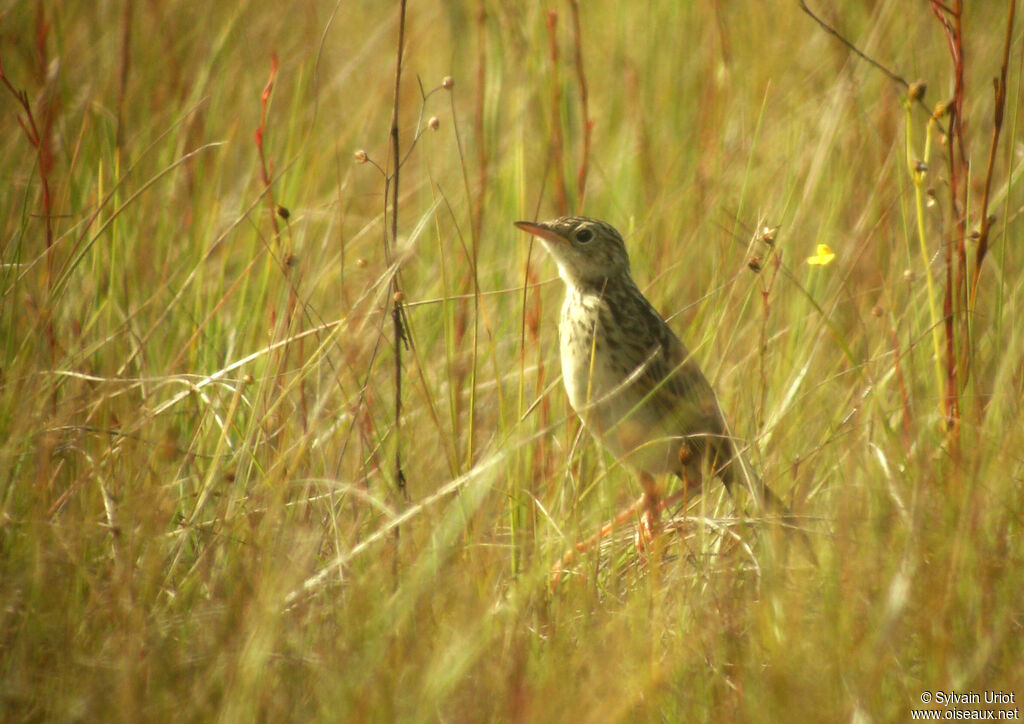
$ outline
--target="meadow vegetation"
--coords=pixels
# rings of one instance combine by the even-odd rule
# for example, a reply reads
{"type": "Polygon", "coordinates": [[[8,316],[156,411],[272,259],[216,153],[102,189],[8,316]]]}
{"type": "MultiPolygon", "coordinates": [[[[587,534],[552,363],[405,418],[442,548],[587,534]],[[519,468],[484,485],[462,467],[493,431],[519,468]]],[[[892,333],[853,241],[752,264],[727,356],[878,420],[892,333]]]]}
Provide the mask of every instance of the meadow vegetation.
{"type": "Polygon", "coordinates": [[[1008,32],[1010,2],[967,3],[888,0],[836,3],[789,0],[762,2],[409,2],[367,2],[38,2],[0,6],[0,710],[7,721],[905,721],[927,690],[1024,692],[1024,421],[1024,218],[1020,17],[1008,32]],[[637,554],[629,524],[582,556],[552,589],[551,564],[640,492],[636,481],[582,432],[562,392],[555,334],[562,287],[542,250],[511,222],[567,212],[603,218],[625,233],[638,283],[698,357],[761,474],[792,506],[817,560],[745,500],[713,485],[685,511],[674,510],[661,562],[637,554]],[[992,92],[1005,64],[1004,95],[992,92]]]}

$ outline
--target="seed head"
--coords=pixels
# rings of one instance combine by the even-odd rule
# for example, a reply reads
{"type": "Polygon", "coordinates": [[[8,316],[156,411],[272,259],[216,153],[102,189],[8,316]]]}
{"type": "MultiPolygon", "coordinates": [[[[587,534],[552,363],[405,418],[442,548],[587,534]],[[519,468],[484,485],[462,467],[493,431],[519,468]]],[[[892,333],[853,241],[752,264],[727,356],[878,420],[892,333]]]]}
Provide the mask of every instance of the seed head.
{"type": "Polygon", "coordinates": [[[774,246],[776,235],[780,228],[778,225],[774,226],[764,225],[758,234],[758,238],[769,247],[774,246]]]}

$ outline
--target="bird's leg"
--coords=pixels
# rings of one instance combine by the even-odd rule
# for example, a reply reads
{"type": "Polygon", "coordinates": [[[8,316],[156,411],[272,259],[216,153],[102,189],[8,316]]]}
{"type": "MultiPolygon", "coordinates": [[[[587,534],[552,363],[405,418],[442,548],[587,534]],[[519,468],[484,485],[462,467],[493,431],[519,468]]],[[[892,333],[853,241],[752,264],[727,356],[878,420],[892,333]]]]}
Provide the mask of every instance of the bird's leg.
{"type": "Polygon", "coordinates": [[[578,553],[582,553],[599,543],[601,539],[613,532],[615,528],[634,517],[636,511],[643,506],[645,498],[641,496],[638,500],[621,512],[613,519],[601,527],[598,532],[586,539],[575,544],[573,548],[564,554],[562,558],[552,567],[550,584],[552,589],[557,585],[563,572],[573,561],[578,553]]]}
{"type": "Polygon", "coordinates": [[[660,518],[661,508],[661,496],[656,481],[653,476],[645,472],[639,472],[640,482],[643,492],[641,502],[643,510],[635,540],[637,548],[642,551],[646,550],[651,542],[659,535],[661,528],[660,518]]]}
{"type": "Polygon", "coordinates": [[[642,552],[646,551],[661,531],[660,515],[666,503],[661,497],[654,477],[646,473],[640,473],[640,481],[643,492],[639,499],[622,511],[614,518],[600,528],[597,532],[586,539],[577,543],[552,567],[550,584],[553,589],[559,581],[563,572],[575,559],[578,554],[584,552],[598,543],[620,525],[633,518],[639,510],[641,517],[635,540],[636,547],[642,552]]]}
{"type": "Polygon", "coordinates": [[[683,493],[686,494],[691,488],[695,490],[699,489],[701,485],[701,476],[699,466],[694,458],[694,454],[690,444],[684,441],[679,450],[678,457],[680,468],[679,475],[683,483],[683,493]]]}
{"type": "Polygon", "coordinates": [[[690,494],[695,494],[702,488],[700,471],[697,465],[690,445],[684,443],[680,447],[678,455],[679,468],[677,473],[682,482],[681,488],[669,496],[661,500],[660,505],[661,510],[668,509],[679,501],[683,500],[683,509],[685,510],[690,494]]]}
{"type": "Polygon", "coordinates": [[[661,495],[654,477],[646,473],[640,473],[640,481],[643,492],[639,499],[619,513],[615,518],[605,524],[594,534],[574,545],[551,569],[550,587],[554,589],[567,567],[576,559],[577,555],[584,552],[600,542],[605,537],[612,533],[616,528],[640,513],[640,522],[634,539],[637,549],[643,554],[651,548],[651,542],[655,543],[655,554],[656,560],[660,555],[657,548],[657,539],[661,531],[661,511],[687,493],[686,487],[665,500],[661,495]]]}

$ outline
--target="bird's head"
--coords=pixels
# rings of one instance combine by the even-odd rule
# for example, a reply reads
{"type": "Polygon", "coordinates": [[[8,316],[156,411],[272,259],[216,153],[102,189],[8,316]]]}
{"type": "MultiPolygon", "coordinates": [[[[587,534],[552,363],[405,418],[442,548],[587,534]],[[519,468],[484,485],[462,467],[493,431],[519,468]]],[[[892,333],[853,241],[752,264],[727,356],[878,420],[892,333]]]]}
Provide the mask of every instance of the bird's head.
{"type": "Polygon", "coordinates": [[[539,222],[517,221],[514,225],[524,231],[538,237],[557,263],[560,275],[567,284],[575,286],[599,285],[607,279],[630,273],[629,259],[623,239],[617,230],[605,222],[585,217],[562,217],[551,221],[539,222]]]}

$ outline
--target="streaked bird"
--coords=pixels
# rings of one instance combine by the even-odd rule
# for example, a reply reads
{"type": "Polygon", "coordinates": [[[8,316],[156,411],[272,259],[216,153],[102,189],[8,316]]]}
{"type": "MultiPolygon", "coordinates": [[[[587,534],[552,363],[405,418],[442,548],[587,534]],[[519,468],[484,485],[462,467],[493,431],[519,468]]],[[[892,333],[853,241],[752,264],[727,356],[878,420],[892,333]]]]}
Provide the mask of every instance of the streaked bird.
{"type": "Polygon", "coordinates": [[[568,399],[590,433],[639,478],[643,494],[638,504],[643,509],[640,533],[648,539],[658,534],[661,499],[656,477],[671,472],[683,480],[682,495],[698,492],[704,474],[716,475],[728,488],[738,483],[748,488],[758,502],[783,513],[787,506],[759,479],[732,436],[711,385],[683,343],[639,290],[631,275],[629,258],[622,235],[606,222],[584,217],[564,217],[544,222],[515,221],[516,227],[539,238],[556,263],[566,289],[559,325],[561,369],[568,399]]]}

